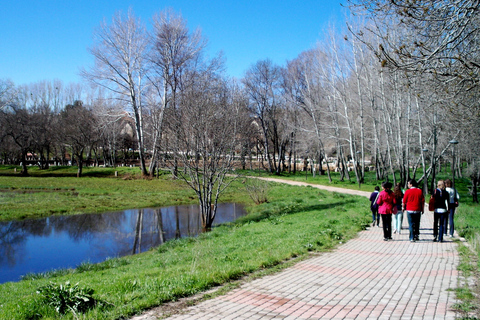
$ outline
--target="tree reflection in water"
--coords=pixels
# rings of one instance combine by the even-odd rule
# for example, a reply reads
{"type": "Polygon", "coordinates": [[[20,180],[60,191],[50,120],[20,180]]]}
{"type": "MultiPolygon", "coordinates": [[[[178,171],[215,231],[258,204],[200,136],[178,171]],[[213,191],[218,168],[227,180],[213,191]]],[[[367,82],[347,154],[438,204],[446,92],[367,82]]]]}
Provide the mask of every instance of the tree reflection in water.
{"type": "MultiPolygon", "coordinates": [[[[11,281],[18,281],[22,275],[29,273],[38,273],[63,268],[73,268],[84,262],[98,263],[112,257],[116,257],[143,252],[161,244],[171,239],[198,235],[202,230],[198,205],[151,208],[99,214],[88,214],[69,216],[54,216],[42,219],[4,222],[0,223],[0,283],[11,281]]],[[[238,204],[219,204],[219,209],[216,219],[216,225],[232,221],[246,214],[242,206],[238,204]]]]}

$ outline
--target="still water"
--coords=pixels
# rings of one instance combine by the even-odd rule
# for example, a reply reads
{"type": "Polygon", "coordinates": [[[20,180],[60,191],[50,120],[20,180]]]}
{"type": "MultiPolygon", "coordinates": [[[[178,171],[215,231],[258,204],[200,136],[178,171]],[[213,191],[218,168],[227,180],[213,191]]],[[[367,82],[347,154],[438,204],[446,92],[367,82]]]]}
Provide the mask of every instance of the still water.
{"type": "MultiPolygon", "coordinates": [[[[99,214],[86,214],[70,216],[55,216],[42,219],[37,219],[18,221],[0,222],[0,283],[20,280],[21,276],[30,273],[36,273],[65,268],[74,268],[83,262],[98,263],[110,258],[128,255],[146,251],[171,239],[193,236],[197,236],[201,231],[201,220],[198,205],[189,205],[158,208],[153,208],[129,210],[99,214]]],[[[215,221],[215,225],[233,221],[247,213],[241,204],[219,204],[215,221]]]]}

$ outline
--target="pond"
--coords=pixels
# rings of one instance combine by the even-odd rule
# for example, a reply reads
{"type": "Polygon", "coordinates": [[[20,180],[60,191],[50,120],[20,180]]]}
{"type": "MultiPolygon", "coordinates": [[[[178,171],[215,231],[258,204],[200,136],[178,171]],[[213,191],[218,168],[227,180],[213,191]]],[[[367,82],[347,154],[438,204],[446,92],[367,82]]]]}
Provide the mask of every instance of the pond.
{"type": "MultiPolygon", "coordinates": [[[[119,257],[146,251],[153,247],[158,246],[171,239],[196,236],[202,231],[201,220],[198,205],[188,205],[157,208],[152,208],[129,210],[99,214],[87,214],[68,216],[54,216],[46,218],[18,221],[0,222],[0,283],[20,280],[22,275],[33,273],[47,272],[55,269],[74,268],[84,262],[95,263],[104,261],[108,258],[119,257]]],[[[238,204],[218,204],[217,213],[214,225],[233,221],[246,214],[242,205],[238,204]]]]}

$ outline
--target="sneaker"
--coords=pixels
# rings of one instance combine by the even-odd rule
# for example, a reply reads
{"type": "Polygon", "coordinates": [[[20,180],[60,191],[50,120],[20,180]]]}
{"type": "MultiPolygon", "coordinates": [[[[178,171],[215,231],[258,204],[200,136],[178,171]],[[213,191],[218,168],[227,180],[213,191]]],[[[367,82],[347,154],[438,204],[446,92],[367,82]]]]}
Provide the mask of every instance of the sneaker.
{"type": "Polygon", "coordinates": [[[415,239],[411,239],[410,242],[415,242],[415,239]]]}
{"type": "Polygon", "coordinates": [[[436,237],[433,239],[433,242],[437,242],[438,241],[436,237]]]}
{"type": "Polygon", "coordinates": [[[382,240],[387,241],[388,241],[388,238],[385,238],[382,240]]]}
{"type": "Polygon", "coordinates": [[[397,230],[395,228],[393,231],[393,234],[396,234],[397,232],[397,230]]]}
{"type": "Polygon", "coordinates": [[[453,238],[453,235],[448,235],[448,238],[453,238]]]}

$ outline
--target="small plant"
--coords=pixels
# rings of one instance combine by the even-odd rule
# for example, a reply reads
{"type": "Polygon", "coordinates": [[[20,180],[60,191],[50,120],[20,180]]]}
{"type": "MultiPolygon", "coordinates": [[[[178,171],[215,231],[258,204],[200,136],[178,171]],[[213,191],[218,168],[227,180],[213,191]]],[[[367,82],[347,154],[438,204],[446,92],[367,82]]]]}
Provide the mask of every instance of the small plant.
{"type": "Polygon", "coordinates": [[[308,243],[304,245],[305,249],[306,247],[308,251],[310,251],[314,250],[314,245],[312,243],[308,243]]]}
{"type": "Polygon", "coordinates": [[[37,289],[37,293],[42,294],[46,304],[52,306],[59,314],[64,314],[70,311],[75,314],[78,313],[82,313],[92,308],[96,305],[96,301],[93,297],[94,290],[90,288],[82,288],[78,286],[78,283],[72,286],[68,280],[65,284],[58,285],[52,282],[47,285],[37,289]]]}
{"type": "Polygon", "coordinates": [[[321,230],[320,233],[322,235],[328,236],[330,239],[335,240],[342,240],[343,238],[343,234],[335,229],[327,228],[328,229],[321,230]]]}
{"type": "Polygon", "coordinates": [[[245,187],[250,197],[254,202],[256,205],[261,204],[267,202],[268,182],[260,179],[247,179],[244,181],[245,187]]]}

